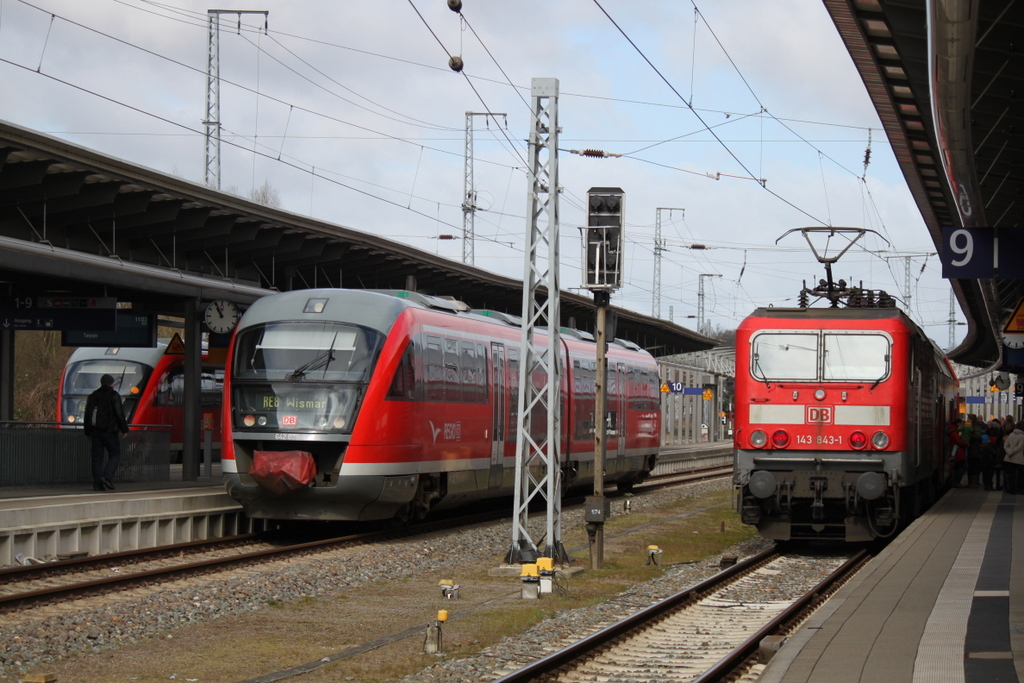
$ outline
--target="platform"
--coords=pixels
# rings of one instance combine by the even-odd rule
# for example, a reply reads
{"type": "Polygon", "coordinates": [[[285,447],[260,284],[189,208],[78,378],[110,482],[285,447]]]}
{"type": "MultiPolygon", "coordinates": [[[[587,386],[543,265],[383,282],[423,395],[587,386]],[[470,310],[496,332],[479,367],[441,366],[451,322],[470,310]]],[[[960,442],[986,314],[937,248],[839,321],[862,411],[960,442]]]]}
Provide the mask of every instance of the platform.
{"type": "MultiPolygon", "coordinates": [[[[0,567],[18,564],[18,555],[44,560],[75,553],[101,554],[239,534],[254,531],[254,521],[245,517],[239,504],[227,495],[221,481],[219,463],[215,463],[209,476],[201,476],[197,481],[181,481],[180,465],[172,466],[172,480],[167,482],[118,484],[115,491],[93,492],[88,486],[40,489],[26,488],[0,488],[0,567]]],[[[263,520],[255,520],[262,529],[263,520]]]]}
{"type": "Polygon", "coordinates": [[[893,541],[788,639],[761,675],[760,683],[909,683],[935,682],[996,683],[1024,681],[1024,497],[975,489],[953,489],[893,541]]]}

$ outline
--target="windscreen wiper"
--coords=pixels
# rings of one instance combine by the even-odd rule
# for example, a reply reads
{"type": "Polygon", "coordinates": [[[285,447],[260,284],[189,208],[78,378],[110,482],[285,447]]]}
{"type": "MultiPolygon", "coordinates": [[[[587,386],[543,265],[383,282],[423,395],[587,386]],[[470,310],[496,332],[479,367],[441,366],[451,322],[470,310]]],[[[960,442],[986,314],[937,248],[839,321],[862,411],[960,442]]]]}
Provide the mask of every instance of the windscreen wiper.
{"type": "Polygon", "coordinates": [[[334,347],[338,333],[336,332],[330,346],[326,351],[322,352],[306,363],[300,366],[286,376],[287,380],[299,380],[304,378],[307,372],[317,370],[323,368],[326,374],[326,369],[335,358],[334,353],[334,347]]]}

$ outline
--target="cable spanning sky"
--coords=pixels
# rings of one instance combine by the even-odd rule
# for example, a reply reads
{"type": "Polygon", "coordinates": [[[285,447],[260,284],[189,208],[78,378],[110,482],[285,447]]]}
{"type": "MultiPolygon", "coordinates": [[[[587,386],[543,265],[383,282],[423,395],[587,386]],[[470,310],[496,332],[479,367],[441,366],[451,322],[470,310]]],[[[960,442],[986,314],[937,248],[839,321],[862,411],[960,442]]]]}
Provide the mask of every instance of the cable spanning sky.
{"type": "MultiPolygon", "coordinates": [[[[731,329],[756,306],[793,305],[804,280],[810,285],[825,274],[799,234],[775,242],[791,228],[825,225],[874,229],[835,266],[835,275],[910,300],[910,312],[940,346],[948,346],[949,288],[939,276],[939,262],[856,71],[820,0],[650,2],[640,12],[627,0],[463,1],[461,17],[442,0],[230,3],[229,9],[268,10],[269,17],[220,15],[222,189],[244,196],[266,183],[276,191],[283,209],[388,238],[460,261],[466,112],[497,114],[473,117],[477,266],[514,278],[523,273],[531,78],[559,78],[562,283],[566,289],[579,284],[580,232],[588,187],[619,186],[626,192],[627,250],[623,287],[611,302],[647,314],[653,313],[655,226],[660,208],[663,244],[660,316],[694,329],[700,280],[704,280],[706,321],[714,328],[731,329]],[[622,156],[599,159],[571,153],[588,148],[622,156]],[[448,68],[450,55],[463,59],[461,74],[448,68]]],[[[0,119],[196,182],[203,182],[208,5],[190,0],[0,0],[0,119]]]]}

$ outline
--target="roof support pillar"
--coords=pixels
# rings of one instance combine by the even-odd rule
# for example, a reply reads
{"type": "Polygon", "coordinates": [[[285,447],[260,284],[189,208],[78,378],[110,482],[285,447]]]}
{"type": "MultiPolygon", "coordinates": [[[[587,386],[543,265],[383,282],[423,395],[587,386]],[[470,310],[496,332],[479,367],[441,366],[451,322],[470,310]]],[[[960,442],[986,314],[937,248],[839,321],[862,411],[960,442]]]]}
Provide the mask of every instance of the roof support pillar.
{"type": "Polygon", "coordinates": [[[194,481],[198,479],[200,459],[200,401],[202,338],[200,323],[201,316],[199,309],[200,301],[196,299],[188,299],[184,306],[184,344],[185,348],[184,369],[182,468],[182,481],[194,481]]]}

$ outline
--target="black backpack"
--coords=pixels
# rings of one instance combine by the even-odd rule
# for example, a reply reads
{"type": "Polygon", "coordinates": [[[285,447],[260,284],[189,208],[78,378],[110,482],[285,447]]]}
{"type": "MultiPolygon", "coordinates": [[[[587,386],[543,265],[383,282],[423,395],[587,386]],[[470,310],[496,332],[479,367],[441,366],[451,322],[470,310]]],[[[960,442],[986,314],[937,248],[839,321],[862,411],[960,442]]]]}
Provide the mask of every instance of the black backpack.
{"type": "Polygon", "coordinates": [[[111,398],[108,394],[104,396],[98,396],[92,414],[92,429],[98,432],[104,432],[115,431],[117,427],[115,420],[111,398]]]}

